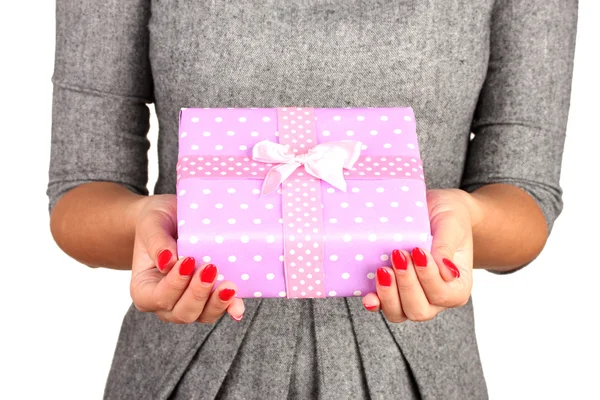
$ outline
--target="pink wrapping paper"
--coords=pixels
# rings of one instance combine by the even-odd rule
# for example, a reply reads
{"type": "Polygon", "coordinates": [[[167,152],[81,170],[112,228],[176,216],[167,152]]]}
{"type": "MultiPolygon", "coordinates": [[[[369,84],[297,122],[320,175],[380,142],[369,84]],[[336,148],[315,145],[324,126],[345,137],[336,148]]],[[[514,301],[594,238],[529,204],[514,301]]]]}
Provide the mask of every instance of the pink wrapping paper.
{"type": "Polygon", "coordinates": [[[418,147],[413,110],[408,108],[309,109],[305,108],[255,109],[188,109],[180,112],[179,159],[177,170],[178,230],[178,252],[180,256],[194,256],[198,264],[213,263],[219,268],[218,280],[228,279],[238,285],[238,297],[301,297],[306,298],[359,296],[375,290],[375,272],[378,267],[390,265],[389,256],[393,249],[431,248],[431,239],[422,168],[418,147]],[[278,143],[286,139],[302,155],[311,145],[304,136],[317,138],[314,144],[354,139],[362,143],[361,154],[353,169],[344,171],[347,187],[346,193],[313,178],[301,167],[283,183],[282,188],[268,195],[261,195],[264,176],[275,165],[252,161],[252,147],[265,139],[278,143]],[[304,138],[292,143],[294,135],[300,135],[304,138]]]}

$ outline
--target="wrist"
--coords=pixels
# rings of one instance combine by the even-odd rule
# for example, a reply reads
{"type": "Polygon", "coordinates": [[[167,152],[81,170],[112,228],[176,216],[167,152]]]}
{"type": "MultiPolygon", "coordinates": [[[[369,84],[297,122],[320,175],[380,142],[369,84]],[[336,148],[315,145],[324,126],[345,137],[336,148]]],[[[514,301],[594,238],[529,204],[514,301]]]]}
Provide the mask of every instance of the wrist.
{"type": "Polygon", "coordinates": [[[125,209],[124,214],[127,222],[127,226],[130,231],[135,234],[136,227],[139,217],[143,210],[146,206],[150,197],[141,195],[134,194],[125,205],[125,209]]]}
{"type": "Polygon", "coordinates": [[[483,199],[475,192],[471,193],[461,190],[460,192],[466,205],[469,212],[471,221],[471,225],[473,233],[478,225],[484,220],[485,216],[485,205],[483,199]]]}

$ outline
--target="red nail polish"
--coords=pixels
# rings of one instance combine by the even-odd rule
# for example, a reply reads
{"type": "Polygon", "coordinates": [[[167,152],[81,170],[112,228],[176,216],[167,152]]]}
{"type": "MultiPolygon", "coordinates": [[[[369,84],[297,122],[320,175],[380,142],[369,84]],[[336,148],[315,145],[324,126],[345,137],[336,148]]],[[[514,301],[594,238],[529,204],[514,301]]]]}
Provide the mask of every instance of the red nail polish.
{"type": "Polygon", "coordinates": [[[398,250],[393,250],[393,251],[391,256],[392,264],[396,269],[401,270],[406,270],[408,265],[408,261],[404,253],[398,250]]]}
{"type": "Polygon", "coordinates": [[[180,275],[185,276],[189,276],[193,275],[196,266],[195,259],[192,257],[186,257],[182,263],[181,264],[179,270],[180,275]]]}
{"type": "Polygon", "coordinates": [[[235,296],[236,292],[234,289],[226,288],[219,292],[219,298],[223,301],[228,301],[232,299],[235,296]]]}
{"type": "Polygon", "coordinates": [[[387,287],[391,286],[392,280],[391,274],[389,272],[386,268],[379,268],[377,271],[377,279],[380,285],[386,287],[387,287]]]}
{"type": "Polygon", "coordinates": [[[237,317],[232,316],[232,319],[236,321],[236,322],[240,322],[242,320],[243,316],[243,314],[237,317]]]}
{"type": "Polygon", "coordinates": [[[427,266],[427,257],[424,251],[421,249],[417,247],[412,250],[411,255],[413,260],[416,266],[423,267],[427,266]]]}
{"type": "Polygon", "coordinates": [[[459,278],[460,277],[460,273],[458,269],[454,263],[450,260],[446,258],[442,258],[444,259],[442,260],[445,266],[451,271],[455,278],[459,278]]]}
{"type": "Polygon", "coordinates": [[[164,249],[159,252],[157,257],[158,261],[158,269],[163,270],[170,261],[172,257],[172,253],[169,249],[164,249]]]}
{"type": "Polygon", "coordinates": [[[215,279],[217,275],[217,270],[216,266],[212,264],[209,264],[201,271],[200,275],[200,279],[202,283],[206,283],[208,284],[212,283],[215,279]]]}
{"type": "Polygon", "coordinates": [[[365,305],[365,308],[370,311],[373,311],[377,309],[377,306],[375,305],[365,305]]]}

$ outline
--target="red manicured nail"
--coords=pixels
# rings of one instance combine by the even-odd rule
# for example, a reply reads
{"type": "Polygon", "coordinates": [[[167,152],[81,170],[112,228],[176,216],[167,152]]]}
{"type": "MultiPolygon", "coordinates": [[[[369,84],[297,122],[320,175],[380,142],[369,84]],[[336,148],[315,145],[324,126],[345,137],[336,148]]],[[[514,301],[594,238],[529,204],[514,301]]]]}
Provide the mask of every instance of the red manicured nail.
{"type": "Polygon", "coordinates": [[[223,301],[228,301],[235,296],[236,292],[234,289],[229,288],[225,288],[219,292],[219,298],[223,301]]]}
{"type": "Polygon", "coordinates": [[[451,271],[455,278],[459,278],[460,277],[460,273],[458,269],[454,263],[450,260],[446,258],[442,258],[444,259],[442,260],[445,266],[451,271]]]}
{"type": "Polygon", "coordinates": [[[408,261],[406,255],[405,257],[404,253],[398,250],[393,250],[393,251],[391,256],[392,264],[396,269],[401,270],[406,270],[408,265],[408,261]]]}
{"type": "Polygon", "coordinates": [[[412,250],[411,255],[413,260],[416,266],[423,267],[427,266],[427,257],[424,251],[421,249],[417,247],[412,250]]]}
{"type": "Polygon", "coordinates": [[[243,316],[243,314],[237,317],[232,316],[232,319],[238,322],[240,322],[242,320],[243,316]]]}
{"type": "Polygon", "coordinates": [[[380,285],[383,286],[387,287],[391,286],[392,281],[392,277],[388,270],[385,268],[379,268],[377,271],[377,279],[380,285]]]}
{"type": "Polygon", "coordinates": [[[377,306],[375,305],[365,305],[365,308],[370,311],[373,311],[377,309],[377,306]]]}
{"type": "Polygon", "coordinates": [[[210,284],[214,281],[217,275],[217,270],[216,266],[212,264],[208,264],[201,272],[200,275],[200,279],[202,283],[210,284]]]}
{"type": "Polygon", "coordinates": [[[163,270],[170,261],[172,257],[172,253],[171,251],[167,249],[162,249],[158,254],[158,269],[163,270]]]}
{"type": "Polygon", "coordinates": [[[196,266],[195,259],[192,257],[186,257],[182,263],[181,264],[179,270],[180,275],[185,276],[189,276],[193,275],[196,266]]]}

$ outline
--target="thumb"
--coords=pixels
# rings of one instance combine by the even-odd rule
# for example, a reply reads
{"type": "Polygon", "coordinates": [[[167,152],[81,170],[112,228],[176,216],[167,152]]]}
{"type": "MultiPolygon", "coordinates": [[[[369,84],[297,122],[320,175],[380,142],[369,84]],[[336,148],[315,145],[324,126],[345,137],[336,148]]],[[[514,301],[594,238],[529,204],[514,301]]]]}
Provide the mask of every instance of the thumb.
{"type": "Polygon", "coordinates": [[[457,220],[449,219],[444,221],[439,221],[435,224],[431,225],[433,239],[431,253],[432,256],[438,266],[441,275],[444,281],[448,282],[452,281],[461,276],[461,270],[467,261],[458,250],[464,237],[464,232],[457,220]]]}
{"type": "Polygon", "coordinates": [[[467,209],[463,210],[460,203],[454,201],[453,197],[444,198],[432,195],[428,197],[428,203],[431,215],[430,220],[433,239],[432,243],[431,254],[437,265],[444,281],[449,282],[461,276],[468,276],[472,268],[473,246],[470,219],[467,209]]]}
{"type": "Polygon", "coordinates": [[[138,254],[134,254],[134,269],[137,266],[143,269],[150,269],[156,267],[163,273],[168,273],[177,261],[177,244],[175,238],[177,233],[176,212],[176,201],[175,196],[158,196],[150,202],[146,209],[140,216],[136,229],[136,249],[138,254]],[[146,262],[140,263],[135,262],[137,257],[143,257],[146,262]]]}

